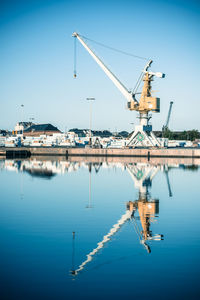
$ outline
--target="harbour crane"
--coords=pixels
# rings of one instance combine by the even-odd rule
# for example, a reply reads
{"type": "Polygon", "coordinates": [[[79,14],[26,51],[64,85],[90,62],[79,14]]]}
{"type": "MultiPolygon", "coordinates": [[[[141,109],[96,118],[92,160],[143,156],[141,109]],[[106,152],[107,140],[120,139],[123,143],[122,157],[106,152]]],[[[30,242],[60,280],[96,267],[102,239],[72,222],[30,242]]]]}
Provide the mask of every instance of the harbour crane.
{"type": "Polygon", "coordinates": [[[163,134],[164,132],[164,131],[168,129],[168,127],[170,119],[172,109],[173,101],[170,101],[170,104],[167,117],[165,125],[163,125],[162,130],[163,134]]]}
{"type": "MultiPolygon", "coordinates": [[[[140,125],[135,126],[135,130],[128,142],[126,146],[131,146],[135,147],[140,146],[161,146],[161,143],[152,132],[152,127],[149,123],[150,118],[149,113],[150,111],[155,112],[160,112],[160,98],[152,97],[151,86],[154,77],[163,78],[165,77],[165,73],[148,71],[153,61],[149,60],[142,71],[142,73],[139,78],[134,91],[129,91],[124,85],[93,51],[90,48],[82,36],[79,33],[75,32],[71,35],[78,40],[89,53],[105,73],[111,80],[121,92],[128,102],[126,107],[131,111],[135,111],[139,112],[140,125]],[[143,78],[144,83],[139,102],[136,98],[137,89],[143,78]]],[[[76,72],[74,76],[76,77],[76,72]]]]}

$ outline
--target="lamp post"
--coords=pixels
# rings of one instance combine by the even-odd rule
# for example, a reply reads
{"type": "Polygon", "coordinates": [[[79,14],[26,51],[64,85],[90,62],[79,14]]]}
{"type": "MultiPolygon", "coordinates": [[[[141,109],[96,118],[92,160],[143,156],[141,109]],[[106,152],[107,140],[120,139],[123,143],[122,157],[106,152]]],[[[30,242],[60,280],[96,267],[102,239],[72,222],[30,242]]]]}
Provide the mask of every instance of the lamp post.
{"type": "Polygon", "coordinates": [[[23,123],[23,110],[24,106],[25,105],[21,104],[21,119],[22,133],[22,137],[23,135],[23,128],[24,130],[23,123]]]}
{"type": "Polygon", "coordinates": [[[90,102],[90,128],[89,141],[89,145],[91,148],[92,144],[91,132],[92,122],[92,102],[96,99],[93,97],[89,97],[91,98],[86,98],[86,100],[90,102]]]}

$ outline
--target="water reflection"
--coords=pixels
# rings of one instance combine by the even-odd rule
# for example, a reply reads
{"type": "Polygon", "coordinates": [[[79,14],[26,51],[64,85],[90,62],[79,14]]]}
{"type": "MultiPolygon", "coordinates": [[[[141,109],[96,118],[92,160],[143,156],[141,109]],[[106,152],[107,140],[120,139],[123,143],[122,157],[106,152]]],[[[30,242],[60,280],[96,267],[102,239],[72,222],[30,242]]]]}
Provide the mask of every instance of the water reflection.
{"type": "Polygon", "coordinates": [[[137,200],[126,202],[125,210],[122,215],[104,236],[103,236],[101,241],[97,243],[97,246],[87,254],[85,259],[81,264],[76,267],[75,264],[75,243],[76,233],[73,232],[72,237],[73,241],[72,264],[71,274],[75,276],[85,269],[88,263],[92,261],[99,251],[107,244],[126,222],[129,222],[134,229],[140,243],[146,251],[147,253],[151,253],[151,242],[163,241],[163,233],[156,233],[152,232],[151,227],[152,223],[159,222],[159,199],[151,196],[151,191],[153,180],[158,173],[159,172],[163,172],[166,178],[166,182],[168,189],[169,197],[173,197],[172,189],[170,183],[170,179],[169,172],[174,168],[180,168],[184,170],[194,171],[198,170],[200,163],[197,159],[195,162],[190,160],[176,159],[167,160],[165,159],[154,159],[154,161],[150,162],[145,159],[116,159],[110,158],[105,159],[97,158],[71,158],[68,160],[62,158],[58,159],[52,158],[30,158],[32,159],[20,160],[10,160],[0,159],[0,169],[3,170],[19,172],[24,172],[33,177],[43,178],[52,180],[56,175],[68,172],[75,172],[79,170],[79,168],[86,168],[89,172],[89,202],[86,208],[92,208],[91,201],[91,191],[92,179],[91,181],[92,172],[98,173],[103,168],[119,168],[128,173],[132,179],[138,195],[137,200]]]}
{"type": "Polygon", "coordinates": [[[22,172],[26,172],[32,176],[50,179],[55,175],[62,174],[76,171],[80,168],[83,167],[88,169],[91,174],[92,168],[97,174],[101,168],[120,168],[123,170],[127,169],[133,179],[136,187],[140,188],[142,193],[142,186],[151,186],[151,182],[156,173],[160,170],[165,173],[169,190],[169,195],[172,196],[172,192],[170,186],[168,172],[173,168],[180,168],[184,170],[197,171],[199,167],[200,163],[200,159],[165,159],[159,158],[155,159],[151,162],[147,162],[146,158],[141,159],[137,158],[132,159],[128,158],[125,159],[121,158],[116,159],[108,158],[92,158],[88,159],[72,157],[67,160],[63,158],[58,159],[54,158],[49,158],[39,157],[41,158],[23,159],[6,159],[0,158],[0,170],[5,169],[9,171],[22,172]],[[150,172],[152,174],[149,176],[150,172]]]}
{"type": "Polygon", "coordinates": [[[131,219],[132,220],[137,234],[141,243],[146,249],[149,254],[151,251],[150,247],[147,243],[147,241],[152,240],[161,240],[163,236],[160,234],[155,234],[153,235],[150,229],[151,222],[155,222],[159,212],[159,200],[151,198],[151,195],[149,189],[152,185],[152,181],[155,176],[160,169],[160,166],[155,166],[148,164],[137,164],[135,165],[127,165],[127,169],[133,180],[136,188],[138,189],[138,200],[134,201],[130,201],[127,204],[127,208],[132,212],[131,219]],[[139,220],[142,228],[142,231],[139,227],[137,220],[139,220]],[[139,216],[135,216],[137,211],[139,216]]]}
{"type": "MultiPolygon", "coordinates": [[[[73,266],[72,269],[71,274],[75,276],[85,268],[88,263],[92,261],[93,257],[105,246],[120,229],[126,222],[131,222],[133,225],[140,242],[144,247],[149,254],[151,251],[150,245],[146,242],[151,241],[159,241],[163,239],[163,234],[152,234],[150,227],[151,223],[155,222],[159,212],[159,200],[151,198],[149,189],[152,185],[152,181],[154,177],[161,168],[161,166],[155,166],[148,163],[137,163],[129,164],[123,164],[124,170],[127,170],[133,180],[135,186],[138,190],[138,199],[134,201],[127,202],[126,206],[126,210],[119,220],[114,224],[110,230],[97,245],[97,247],[90,252],[90,253],[86,255],[86,259],[81,263],[76,270],[73,266]]],[[[73,262],[74,260],[74,248],[75,232],[73,232],[73,262]]]]}

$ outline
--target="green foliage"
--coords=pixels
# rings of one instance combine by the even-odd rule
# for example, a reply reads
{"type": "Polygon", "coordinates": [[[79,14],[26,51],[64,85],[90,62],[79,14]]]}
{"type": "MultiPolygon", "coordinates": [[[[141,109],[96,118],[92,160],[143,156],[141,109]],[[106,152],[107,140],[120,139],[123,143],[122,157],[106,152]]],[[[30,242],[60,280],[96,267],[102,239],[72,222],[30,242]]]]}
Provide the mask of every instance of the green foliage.
{"type": "Polygon", "coordinates": [[[192,130],[187,132],[188,135],[188,139],[192,141],[196,140],[194,139],[199,139],[200,137],[200,135],[198,131],[196,130],[192,130]]]}
{"type": "Polygon", "coordinates": [[[165,128],[163,132],[163,136],[164,138],[168,138],[170,140],[187,140],[194,141],[196,139],[200,139],[200,132],[199,134],[198,130],[193,129],[193,130],[178,132],[173,132],[171,131],[167,128],[165,128]]]}
{"type": "Polygon", "coordinates": [[[163,137],[166,138],[168,138],[170,140],[174,139],[173,136],[173,132],[172,132],[167,128],[166,127],[163,133],[163,137]]]}

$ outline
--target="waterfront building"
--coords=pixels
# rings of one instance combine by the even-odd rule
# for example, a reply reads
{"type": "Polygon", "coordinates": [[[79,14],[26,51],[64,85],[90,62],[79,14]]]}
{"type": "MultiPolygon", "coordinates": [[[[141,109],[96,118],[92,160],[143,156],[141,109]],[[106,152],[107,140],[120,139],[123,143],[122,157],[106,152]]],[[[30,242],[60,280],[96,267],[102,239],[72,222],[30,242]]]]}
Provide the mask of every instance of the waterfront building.
{"type": "Polygon", "coordinates": [[[61,131],[56,127],[50,124],[39,124],[35,125],[36,124],[32,125],[23,131],[23,135],[26,136],[37,136],[46,135],[51,136],[56,133],[61,133],[61,131]]]}

